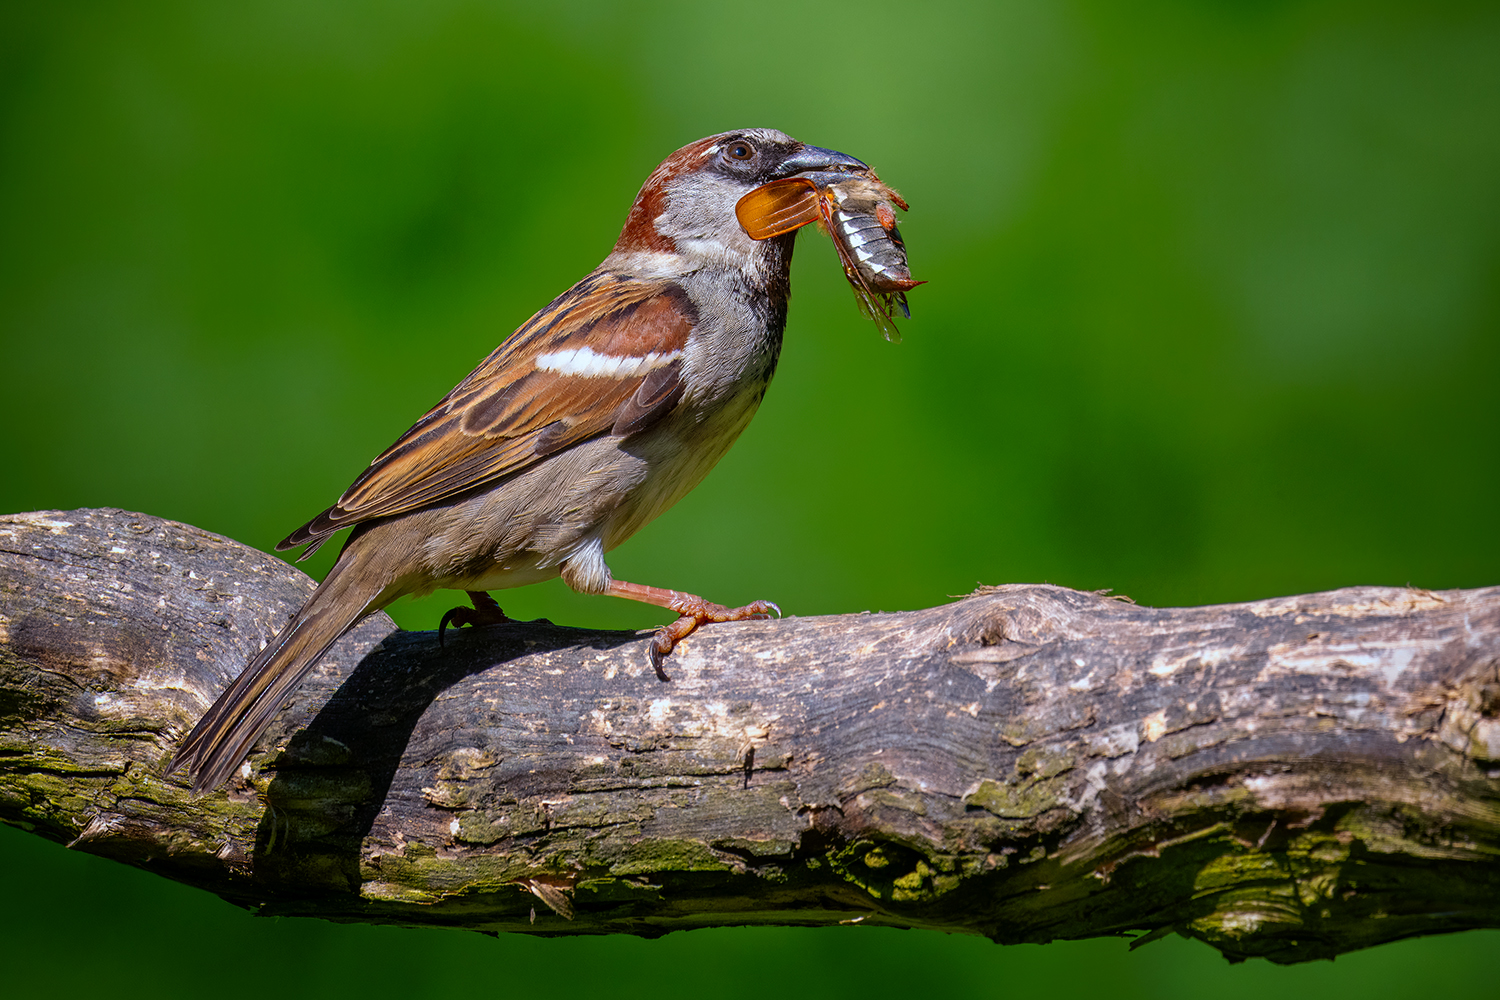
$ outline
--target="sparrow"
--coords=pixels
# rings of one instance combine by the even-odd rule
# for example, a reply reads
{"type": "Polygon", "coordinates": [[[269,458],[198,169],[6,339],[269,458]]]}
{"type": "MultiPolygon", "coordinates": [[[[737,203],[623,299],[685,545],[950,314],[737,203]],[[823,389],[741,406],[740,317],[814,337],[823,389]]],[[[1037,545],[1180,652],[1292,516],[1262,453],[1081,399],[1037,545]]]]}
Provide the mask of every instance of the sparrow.
{"type": "Polygon", "coordinates": [[[604,556],[696,486],[743,431],[763,398],[776,366],[787,316],[794,231],[754,240],[736,218],[736,203],[762,185],[809,171],[869,171],[860,160],[763,128],[711,135],[675,151],[650,174],[633,203],[617,243],[598,267],[535,314],[361,473],[338,501],[277,544],[277,551],[306,545],[304,560],[340,529],[353,528],[333,568],[300,609],[206,712],[179,748],[167,772],[187,768],[195,793],[218,787],[233,772],[304,677],[342,634],[398,598],[445,588],[466,591],[473,605],[448,612],[440,626],[509,622],[488,592],[561,577],[572,590],[642,601],[679,614],[649,644],[651,663],[663,681],[662,658],[702,623],[764,618],[780,609],[767,600],[729,609],[695,595],[614,579],[604,556]]]}

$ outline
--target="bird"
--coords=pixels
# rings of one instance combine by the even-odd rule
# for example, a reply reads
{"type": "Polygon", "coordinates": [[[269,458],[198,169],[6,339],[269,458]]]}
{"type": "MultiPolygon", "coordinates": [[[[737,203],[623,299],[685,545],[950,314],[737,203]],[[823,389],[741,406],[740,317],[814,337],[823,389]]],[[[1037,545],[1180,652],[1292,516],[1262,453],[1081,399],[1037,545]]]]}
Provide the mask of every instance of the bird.
{"type": "Polygon", "coordinates": [[[775,129],[752,128],[716,134],[686,145],[663,160],[643,183],[613,249],[599,266],[532,316],[358,476],[337,502],[280,541],[279,552],[307,545],[300,562],[343,528],[353,528],[328,576],[197,722],[168,765],[167,774],[186,768],[195,794],[217,788],[234,772],[305,676],[340,636],[396,599],[446,589],[466,591],[473,606],[450,610],[439,627],[509,622],[490,592],[560,577],[574,591],[632,599],[676,611],[680,617],[655,633],[648,646],[651,664],[664,682],[663,658],[700,624],[764,618],[781,610],[769,600],[729,609],[688,593],[616,580],[604,556],[698,485],[744,430],[762,400],[777,365],[787,316],[794,231],[753,240],[735,217],[736,203],[762,185],[809,171],[868,172],[863,161],[830,149],[804,144],[775,129]]]}

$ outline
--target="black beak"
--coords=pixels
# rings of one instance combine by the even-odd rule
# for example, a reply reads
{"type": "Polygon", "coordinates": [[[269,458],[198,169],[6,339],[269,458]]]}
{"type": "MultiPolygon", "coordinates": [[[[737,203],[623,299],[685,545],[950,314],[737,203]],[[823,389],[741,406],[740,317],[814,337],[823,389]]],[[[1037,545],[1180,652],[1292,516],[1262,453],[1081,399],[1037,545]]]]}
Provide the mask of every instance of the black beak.
{"type": "Polygon", "coordinates": [[[834,150],[813,146],[804,146],[795,153],[783,160],[777,169],[776,176],[780,178],[811,171],[869,171],[868,165],[857,159],[834,150]]]}

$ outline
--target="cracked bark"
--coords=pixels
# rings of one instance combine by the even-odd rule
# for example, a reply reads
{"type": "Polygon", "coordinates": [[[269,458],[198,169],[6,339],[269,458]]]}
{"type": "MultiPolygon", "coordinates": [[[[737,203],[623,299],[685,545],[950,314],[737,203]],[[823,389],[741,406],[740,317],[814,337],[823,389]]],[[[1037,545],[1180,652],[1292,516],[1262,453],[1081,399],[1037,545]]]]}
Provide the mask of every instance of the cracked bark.
{"type": "Polygon", "coordinates": [[[641,636],[531,624],[463,630],[440,651],[433,633],[401,633],[382,615],[346,636],[315,671],[228,789],[196,798],[161,773],[177,739],[312,588],[306,576],[280,560],[193,527],[118,510],[0,516],[0,818],[73,847],[140,866],[267,913],[503,931],[652,934],[708,925],[858,922],[982,934],[1002,943],[1172,931],[1205,940],[1232,958],[1313,959],[1408,936],[1500,924],[1500,588],[1445,592],[1369,587],[1219,607],[1156,610],[1053,586],[999,586],[937,609],[707,626],[674,653],[671,684],[654,679],[641,636]]]}

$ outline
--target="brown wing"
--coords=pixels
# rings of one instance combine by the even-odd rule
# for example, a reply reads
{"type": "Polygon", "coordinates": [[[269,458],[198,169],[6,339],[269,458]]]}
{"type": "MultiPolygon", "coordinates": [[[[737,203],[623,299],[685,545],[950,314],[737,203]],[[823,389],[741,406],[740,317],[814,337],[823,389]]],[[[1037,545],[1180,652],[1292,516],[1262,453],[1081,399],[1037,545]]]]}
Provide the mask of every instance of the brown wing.
{"type": "Polygon", "coordinates": [[[678,284],[660,281],[644,282],[605,272],[595,272],[532,317],[356,479],[339,501],[277,545],[278,551],[321,540],[344,527],[426,506],[511,474],[563,449],[606,432],[633,433],[644,429],[674,407],[682,389],[676,383],[682,349],[697,319],[696,309],[678,284]]]}

